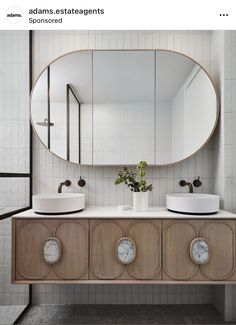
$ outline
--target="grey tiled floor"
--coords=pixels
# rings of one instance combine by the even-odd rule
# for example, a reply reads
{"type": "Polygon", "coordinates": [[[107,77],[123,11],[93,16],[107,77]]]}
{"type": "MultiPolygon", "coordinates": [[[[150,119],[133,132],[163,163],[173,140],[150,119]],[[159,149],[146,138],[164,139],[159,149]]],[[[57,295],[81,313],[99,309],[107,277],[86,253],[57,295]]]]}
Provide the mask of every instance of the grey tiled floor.
{"type": "Polygon", "coordinates": [[[37,305],[31,307],[27,314],[24,317],[18,324],[23,325],[56,325],[54,324],[63,325],[88,324],[93,325],[98,324],[102,325],[117,324],[121,325],[132,324],[159,324],[215,324],[231,324],[228,322],[224,322],[212,305],[37,305]]]}
{"type": "Polygon", "coordinates": [[[25,305],[6,305],[4,306],[0,306],[0,325],[11,325],[18,317],[26,307],[25,305]]]}

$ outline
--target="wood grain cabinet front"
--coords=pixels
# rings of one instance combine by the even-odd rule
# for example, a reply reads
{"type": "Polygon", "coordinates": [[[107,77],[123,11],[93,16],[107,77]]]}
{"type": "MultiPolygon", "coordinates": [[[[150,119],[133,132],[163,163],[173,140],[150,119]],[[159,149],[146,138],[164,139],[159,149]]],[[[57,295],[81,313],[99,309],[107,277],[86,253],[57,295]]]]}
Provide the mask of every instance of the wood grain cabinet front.
{"type": "Polygon", "coordinates": [[[158,283],[165,282],[169,283],[184,282],[212,283],[217,282],[225,283],[236,280],[235,261],[236,257],[235,248],[236,224],[235,220],[221,220],[179,219],[173,220],[161,219],[100,219],[50,218],[13,218],[12,255],[12,282],[17,283],[51,283],[55,282],[74,283],[99,283],[103,282],[116,283],[120,282],[129,283],[158,283]]]}
{"type": "Polygon", "coordinates": [[[90,279],[113,280],[131,280],[133,279],[140,280],[161,279],[161,221],[157,220],[137,220],[100,220],[98,221],[94,220],[90,222],[90,279]]]}
{"type": "Polygon", "coordinates": [[[163,223],[163,280],[170,280],[197,281],[233,280],[235,271],[235,221],[231,220],[224,220],[220,221],[214,220],[178,220],[174,221],[166,220],[163,223]]]}
{"type": "Polygon", "coordinates": [[[13,219],[13,243],[12,266],[12,278],[13,282],[21,281],[34,280],[43,281],[88,279],[88,221],[83,220],[41,219],[32,220],[22,219],[13,219]]]}

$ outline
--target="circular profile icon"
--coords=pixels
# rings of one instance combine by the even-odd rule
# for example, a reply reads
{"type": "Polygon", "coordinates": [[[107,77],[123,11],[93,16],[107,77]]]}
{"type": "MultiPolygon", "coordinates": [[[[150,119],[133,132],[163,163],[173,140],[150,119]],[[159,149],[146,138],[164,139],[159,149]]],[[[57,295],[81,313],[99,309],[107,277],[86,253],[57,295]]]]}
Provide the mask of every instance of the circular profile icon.
{"type": "Polygon", "coordinates": [[[13,6],[11,7],[9,7],[6,12],[6,18],[8,22],[15,24],[20,22],[23,18],[23,12],[19,7],[13,6]]]}

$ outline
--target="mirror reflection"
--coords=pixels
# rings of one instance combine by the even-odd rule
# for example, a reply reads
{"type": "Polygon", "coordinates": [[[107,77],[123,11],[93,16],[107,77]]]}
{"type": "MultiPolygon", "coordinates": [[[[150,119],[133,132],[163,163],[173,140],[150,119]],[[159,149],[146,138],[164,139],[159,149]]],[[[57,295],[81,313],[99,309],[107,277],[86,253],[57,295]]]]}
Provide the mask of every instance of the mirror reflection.
{"type": "Polygon", "coordinates": [[[207,142],[215,127],[218,115],[216,91],[209,77],[203,68],[191,59],[181,54],[168,50],[120,51],[79,51],[68,54],[58,59],[45,69],[38,79],[33,90],[31,100],[31,116],[33,125],[43,144],[59,157],[78,164],[110,165],[135,164],[142,159],[150,164],[159,165],[171,164],[183,160],[198,151],[207,142]]]}
{"type": "Polygon", "coordinates": [[[94,164],[133,164],[143,158],[151,164],[154,164],[154,118],[155,114],[154,107],[154,86],[155,64],[153,51],[95,51],[93,55],[93,160],[94,164]]]}
{"type": "Polygon", "coordinates": [[[55,154],[61,158],[75,163],[88,164],[92,164],[92,51],[79,51],[67,55],[60,58],[47,67],[38,79],[34,87],[31,97],[31,117],[35,130],[43,144],[55,154]]]}
{"type": "Polygon", "coordinates": [[[217,102],[215,90],[207,74],[200,66],[190,59],[180,54],[169,51],[157,51],[156,54],[156,160],[157,164],[167,164],[182,160],[199,150],[206,141],[214,128],[217,118],[217,102]]]}

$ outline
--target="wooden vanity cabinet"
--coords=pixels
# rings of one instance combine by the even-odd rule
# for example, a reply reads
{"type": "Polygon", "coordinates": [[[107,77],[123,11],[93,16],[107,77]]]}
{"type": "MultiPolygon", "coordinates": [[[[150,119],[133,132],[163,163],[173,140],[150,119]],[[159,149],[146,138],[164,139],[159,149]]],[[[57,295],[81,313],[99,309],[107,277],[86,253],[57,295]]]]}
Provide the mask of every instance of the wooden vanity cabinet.
{"type": "Polygon", "coordinates": [[[36,219],[18,219],[13,219],[12,276],[13,282],[28,282],[29,280],[50,281],[88,279],[88,221],[84,220],[66,219],[46,219],[42,218],[36,219]],[[60,249],[60,258],[57,262],[52,264],[45,261],[44,254],[44,242],[51,239],[59,243],[60,249]]]}
{"type": "Polygon", "coordinates": [[[90,279],[111,280],[142,280],[161,279],[161,220],[90,220],[90,279]],[[124,264],[119,261],[117,254],[117,242],[124,237],[132,240],[135,246],[136,255],[133,261],[128,264],[124,264]]]}
{"type": "Polygon", "coordinates": [[[110,218],[104,219],[91,219],[42,217],[22,218],[17,217],[12,220],[13,229],[12,254],[12,282],[17,283],[51,283],[55,282],[74,283],[100,283],[104,282],[115,283],[187,283],[191,282],[204,283],[224,283],[236,281],[235,261],[236,257],[235,248],[236,220],[212,219],[205,220],[201,219],[114,219],[110,218]],[[207,248],[205,253],[206,261],[199,263],[194,257],[191,249],[194,243],[199,240],[204,242],[207,248]],[[54,261],[55,255],[52,251],[56,248],[58,260],[54,261]],[[49,243],[47,248],[45,256],[45,243],[49,243]]]}
{"type": "Polygon", "coordinates": [[[213,281],[234,280],[235,268],[235,220],[163,220],[163,280],[202,281],[213,281]],[[192,260],[190,251],[191,243],[195,238],[201,238],[208,243],[208,248],[209,260],[204,264],[198,264],[192,260]]]}

